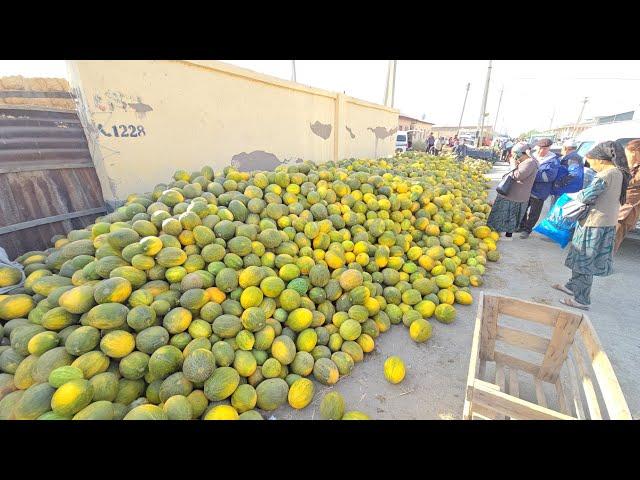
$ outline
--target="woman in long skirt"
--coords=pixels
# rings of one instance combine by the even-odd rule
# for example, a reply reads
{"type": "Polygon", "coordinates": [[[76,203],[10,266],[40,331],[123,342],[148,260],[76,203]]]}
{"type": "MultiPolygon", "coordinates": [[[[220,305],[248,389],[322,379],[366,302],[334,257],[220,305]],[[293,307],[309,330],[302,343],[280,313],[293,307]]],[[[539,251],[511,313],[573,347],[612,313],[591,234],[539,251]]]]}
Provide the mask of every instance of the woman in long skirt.
{"type": "Polygon", "coordinates": [[[569,249],[565,265],[572,270],[572,276],[565,285],[556,284],[552,287],[571,296],[560,301],[564,304],[587,311],[591,302],[590,295],[594,276],[607,276],[612,274],[615,233],[620,206],[625,203],[628,184],[631,176],[629,172],[624,150],[618,142],[608,141],[599,144],[587,154],[587,159],[597,174],[592,183],[577,194],[576,199],[591,206],[586,217],[578,222],[569,249]]]}
{"type": "Polygon", "coordinates": [[[511,166],[512,170],[510,174],[514,180],[509,191],[506,195],[497,194],[486,225],[501,233],[505,232],[504,239],[511,240],[512,234],[517,228],[526,210],[532,186],[535,179],[538,167],[538,161],[529,155],[530,148],[528,144],[521,142],[511,148],[511,166]]]}

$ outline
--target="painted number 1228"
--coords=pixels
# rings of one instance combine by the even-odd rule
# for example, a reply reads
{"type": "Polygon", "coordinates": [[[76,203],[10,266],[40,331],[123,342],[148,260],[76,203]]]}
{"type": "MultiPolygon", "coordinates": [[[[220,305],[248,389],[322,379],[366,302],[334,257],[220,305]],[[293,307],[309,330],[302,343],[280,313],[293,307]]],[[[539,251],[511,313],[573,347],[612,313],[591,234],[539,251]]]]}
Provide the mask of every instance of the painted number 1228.
{"type": "Polygon", "coordinates": [[[143,125],[114,125],[110,127],[106,127],[107,129],[101,124],[99,124],[98,128],[101,134],[108,137],[139,137],[147,135],[143,125]]]}

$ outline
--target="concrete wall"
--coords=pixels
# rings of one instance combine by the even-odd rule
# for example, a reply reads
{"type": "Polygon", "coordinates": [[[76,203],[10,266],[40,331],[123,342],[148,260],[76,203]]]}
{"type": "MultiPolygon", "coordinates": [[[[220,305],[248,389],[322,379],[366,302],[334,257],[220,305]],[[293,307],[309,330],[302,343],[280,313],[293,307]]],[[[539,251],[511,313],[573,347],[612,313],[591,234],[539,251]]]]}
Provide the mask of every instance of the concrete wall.
{"type": "Polygon", "coordinates": [[[107,203],[116,204],[131,193],[151,190],[156,184],[168,181],[176,169],[198,170],[204,165],[210,165],[217,171],[232,163],[242,170],[271,169],[284,162],[294,162],[299,159],[323,162],[352,157],[374,158],[393,154],[398,117],[397,110],[351,98],[341,94],[311,88],[215,61],[68,61],[69,77],[107,203]]]}

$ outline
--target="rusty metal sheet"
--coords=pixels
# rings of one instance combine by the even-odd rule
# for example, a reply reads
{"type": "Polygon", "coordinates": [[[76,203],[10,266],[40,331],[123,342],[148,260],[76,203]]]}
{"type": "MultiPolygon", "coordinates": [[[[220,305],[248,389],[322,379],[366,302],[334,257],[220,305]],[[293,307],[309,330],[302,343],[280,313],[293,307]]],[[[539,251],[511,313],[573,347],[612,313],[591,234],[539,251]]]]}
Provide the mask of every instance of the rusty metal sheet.
{"type": "MultiPolygon", "coordinates": [[[[104,207],[103,196],[79,118],[75,112],[61,112],[45,110],[0,108],[0,215],[0,227],[6,227],[34,220],[104,207]]],[[[52,236],[88,225],[96,218],[94,214],[31,227],[15,232],[0,234],[0,244],[12,258],[28,250],[46,249],[51,246],[50,240],[52,236]]]]}

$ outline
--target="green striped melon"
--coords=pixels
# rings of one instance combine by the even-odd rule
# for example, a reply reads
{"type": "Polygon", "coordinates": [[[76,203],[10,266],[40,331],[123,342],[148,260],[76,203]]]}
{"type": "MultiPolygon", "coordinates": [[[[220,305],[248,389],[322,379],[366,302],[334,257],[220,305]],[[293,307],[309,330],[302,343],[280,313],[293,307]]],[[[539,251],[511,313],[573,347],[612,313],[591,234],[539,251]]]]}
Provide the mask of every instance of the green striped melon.
{"type": "Polygon", "coordinates": [[[136,336],[136,346],[138,350],[147,354],[152,354],[157,349],[168,344],[170,336],[166,329],[161,326],[153,326],[140,331],[136,336]]]}
{"type": "Polygon", "coordinates": [[[64,343],[64,347],[68,353],[75,356],[79,356],[92,350],[97,347],[100,341],[100,332],[98,329],[91,326],[80,326],[80,327],[71,332],[64,343]]]}
{"type": "Polygon", "coordinates": [[[163,379],[174,373],[179,371],[182,367],[183,363],[183,356],[181,351],[173,345],[166,345],[160,347],[154,351],[149,359],[148,366],[149,372],[153,377],[155,379],[163,379]]]}
{"type": "Polygon", "coordinates": [[[84,354],[74,360],[71,365],[78,368],[83,371],[84,378],[89,379],[95,375],[107,371],[110,363],[109,357],[103,353],[98,351],[91,351],[84,354]]]}
{"type": "Polygon", "coordinates": [[[93,388],[88,380],[82,379],[75,379],[67,382],[57,389],[50,400],[52,411],[63,416],[70,416],[75,414],[90,404],[93,397],[93,388]]]}
{"type": "Polygon", "coordinates": [[[218,401],[223,400],[231,396],[239,385],[240,380],[240,376],[236,370],[230,367],[218,367],[204,384],[204,392],[208,399],[212,401],[218,401]]]}
{"type": "Polygon", "coordinates": [[[293,362],[289,366],[292,372],[299,375],[303,377],[310,375],[313,371],[315,361],[312,355],[305,351],[298,351],[295,356],[293,362]]]}
{"type": "Polygon", "coordinates": [[[91,326],[102,330],[107,329],[112,329],[121,327],[125,324],[129,310],[129,308],[119,303],[106,303],[97,305],[90,310],[87,315],[87,323],[91,326]]]}
{"type": "Polygon", "coordinates": [[[193,389],[193,385],[184,375],[181,371],[169,375],[166,379],[164,379],[160,387],[159,396],[161,402],[165,402],[169,398],[174,395],[182,395],[187,396],[193,389]]]}
{"type": "Polygon", "coordinates": [[[150,358],[145,352],[134,351],[121,359],[118,365],[119,373],[125,378],[135,380],[143,378],[148,371],[148,366],[150,358]]]}
{"type": "Polygon", "coordinates": [[[60,306],[70,313],[77,314],[82,314],[88,312],[96,303],[94,297],[94,285],[80,285],[82,286],[75,287],[65,292],[60,296],[59,303],[60,306]]]}
{"type": "Polygon", "coordinates": [[[92,403],[75,414],[72,419],[75,420],[113,420],[114,416],[114,407],[112,402],[104,400],[100,400],[92,403]]]}
{"type": "Polygon", "coordinates": [[[94,393],[93,397],[93,401],[105,401],[114,402],[117,396],[119,386],[118,379],[114,373],[108,372],[104,372],[93,376],[89,381],[93,388],[94,393]]]}
{"type": "Polygon", "coordinates": [[[48,384],[43,383],[34,385],[25,390],[24,394],[20,399],[15,408],[13,414],[17,420],[33,420],[50,410],[53,401],[52,398],[56,390],[48,384]]]}
{"type": "Polygon", "coordinates": [[[41,323],[42,327],[47,328],[45,329],[58,331],[63,329],[78,322],[79,316],[71,313],[62,307],[55,307],[45,313],[42,318],[41,323]]]}
{"type": "Polygon", "coordinates": [[[273,378],[271,379],[267,379],[260,383],[256,388],[257,400],[256,404],[260,409],[270,411],[275,410],[286,402],[289,390],[288,384],[282,378],[273,378]]]}
{"type": "Polygon", "coordinates": [[[289,389],[288,398],[289,405],[295,409],[302,409],[309,405],[313,399],[314,393],[314,386],[313,382],[305,378],[300,378],[294,382],[289,389]]]}
{"type": "Polygon", "coordinates": [[[169,420],[191,420],[193,417],[193,407],[185,395],[175,395],[170,397],[164,402],[163,409],[169,420]]]}
{"type": "Polygon", "coordinates": [[[147,404],[143,405],[139,405],[131,410],[124,416],[123,420],[168,420],[169,418],[163,409],[155,405],[147,404]]]}
{"type": "Polygon", "coordinates": [[[84,379],[83,372],[79,368],[68,365],[54,369],[49,375],[48,379],[48,383],[54,388],[58,388],[67,382],[76,379],[84,379]]]}
{"type": "Polygon", "coordinates": [[[115,277],[103,280],[96,285],[94,291],[94,298],[97,304],[112,303],[123,303],[128,299],[132,292],[132,285],[130,281],[125,278],[119,277],[115,277]]]}
{"type": "Polygon", "coordinates": [[[29,355],[19,364],[15,372],[13,380],[14,385],[19,389],[25,390],[35,383],[32,376],[35,365],[39,357],[35,355],[29,355]]]}
{"type": "Polygon", "coordinates": [[[244,384],[237,387],[231,398],[231,405],[241,414],[254,408],[257,402],[257,394],[255,388],[248,384],[244,384]]]}
{"type": "Polygon", "coordinates": [[[182,367],[182,371],[187,379],[195,383],[204,383],[212,374],[216,367],[216,362],[214,354],[210,350],[202,349],[196,349],[188,356],[184,360],[182,367]]]}
{"type": "Polygon", "coordinates": [[[321,358],[316,360],[314,364],[313,373],[314,377],[321,383],[325,385],[333,385],[338,381],[339,377],[339,372],[335,363],[331,360],[327,358],[321,358]]]}
{"type": "Polygon", "coordinates": [[[135,347],[135,338],[131,333],[120,330],[113,330],[104,335],[100,343],[100,348],[108,357],[119,359],[125,357],[133,351],[135,347]]]}
{"type": "Polygon", "coordinates": [[[320,413],[322,419],[329,420],[339,420],[343,418],[345,407],[345,401],[343,396],[338,391],[333,391],[326,394],[323,399],[320,406],[320,413]]]}

